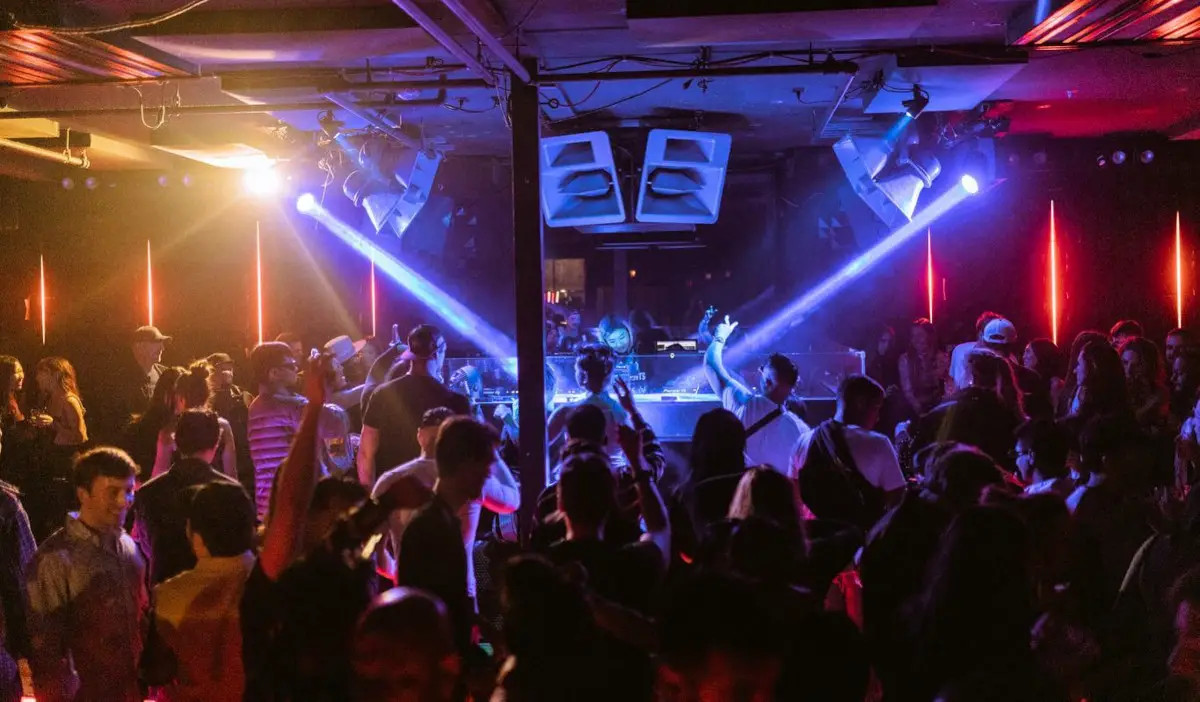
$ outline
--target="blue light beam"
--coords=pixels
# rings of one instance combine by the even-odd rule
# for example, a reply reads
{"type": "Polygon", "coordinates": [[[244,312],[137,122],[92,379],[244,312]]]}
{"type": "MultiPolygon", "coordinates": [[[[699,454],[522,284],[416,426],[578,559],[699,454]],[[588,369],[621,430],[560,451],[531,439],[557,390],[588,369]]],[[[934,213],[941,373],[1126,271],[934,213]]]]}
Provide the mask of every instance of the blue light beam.
{"type": "MultiPolygon", "coordinates": [[[[822,282],[749,331],[740,341],[729,348],[725,355],[725,364],[737,366],[748,357],[781,338],[787,331],[803,322],[810,314],[860,276],[894,253],[916,235],[925,232],[937,219],[974,193],[960,183],[939,197],[916,214],[913,219],[855,258],[822,282]]],[[[694,368],[676,381],[681,387],[691,387],[702,382],[703,368],[694,368]]]]}
{"type": "Polygon", "coordinates": [[[358,231],[335,216],[315,201],[305,201],[304,212],[353,249],[375,263],[377,269],[413,294],[429,309],[456,331],[471,340],[488,355],[502,362],[502,366],[515,377],[516,342],[493,327],[453,297],[398,260],[358,231]]]}

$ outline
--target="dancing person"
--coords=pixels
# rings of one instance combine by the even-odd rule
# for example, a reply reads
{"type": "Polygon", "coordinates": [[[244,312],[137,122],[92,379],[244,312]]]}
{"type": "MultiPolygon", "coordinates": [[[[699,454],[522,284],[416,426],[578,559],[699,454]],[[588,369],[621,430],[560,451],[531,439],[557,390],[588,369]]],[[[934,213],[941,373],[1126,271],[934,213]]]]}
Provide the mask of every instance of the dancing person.
{"type": "Polygon", "coordinates": [[[131,355],[123,357],[121,363],[107,379],[106,386],[96,397],[100,401],[99,412],[98,438],[106,442],[116,442],[136,415],[142,412],[152,397],[160,376],[165,368],[161,361],[166,342],[172,339],[153,326],[143,326],[136,329],[130,338],[131,355]]]}
{"type": "MultiPolygon", "coordinates": [[[[212,407],[213,394],[211,390],[210,380],[213,374],[213,368],[205,359],[192,363],[176,383],[176,393],[181,405],[181,411],[192,409],[208,409],[212,407]]],[[[220,435],[214,460],[213,467],[231,479],[238,480],[237,458],[238,448],[231,423],[215,412],[220,430],[220,435]]]]}
{"type": "Polygon", "coordinates": [[[220,445],[221,433],[220,419],[210,410],[194,408],[183,411],[175,425],[174,442],[179,458],[173,462],[168,470],[143,484],[136,495],[133,507],[134,528],[133,535],[149,562],[150,584],[157,584],[195,566],[196,561],[186,533],[187,505],[195,487],[217,482],[235,484],[236,478],[225,475],[212,467],[214,457],[220,445]]]}
{"type": "Polygon", "coordinates": [[[768,465],[792,475],[792,459],[800,439],[810,428],[787,405],[798,379],[798,370],[791,360],[779,353],[772,353],[760,368],[760,385],[756,393],[725,368],[723,355],[730,336],[739,324],[726,318],[717,325],[712,343],[705,353],[704,362],[705,375],[714,392],[721,398],[722,406],[736,415],[746,428],[746,454],[750,464],[768,465]]]}
{"type": "Polygon", "coordinates": [[[38,430],[25,402],[25,372],[17,358],[0,354],[0,477],[22,488],[31,477],[35,480],[39,472],[37,443],[38,430]]]}
{"type": "MultiPolygon", "coordinates": [[[[1078,381],[1079,375],[1078,370],[1080,354],[1085,346],[1094,341],[1108,343],[1108,337],[1102,332],[1091,330],[1086,330],[1076,335],[1072,342],[1067,357],[1067,368],[1062,389],[1056,405],[1055,418],[1060,419],[1068,416],[1078,411],[1079,395],[1078,381]]],[[[1200,382],[1200,375],[1198,375],[1197,381],[1200,382]]]]}
{"type": "Polygon", "coordinates": [[[951,356],[946,394],[951,395],[956,391],[969,386],[970,378],[966,363],[966,358],[969,353],[979,347],[982,342],[987,325],[993,321],[1004,317],[992,311],[984,311],[977,317],[975,325],[976,339],[956,345],[952,351],[951,356]]]}
{"type": "MultiPolygon", "coordinates": [[[[479,499],[471,499],[463,505],[457,515],[461,525],[463,546],[468,558],[472,554],[482,509],[486,508],[497,514],[513,514],[520,506],[519,487],[508,466],[497,453],[479,499]]],[[[422,451],[421,456],[380,476],[371,493],[372,499],[380,499],[398,480],[413,479],[429,489],[431,497],[438,478],[438,468],[435,456],[436,441],[441,426],[454,415],[450,408],[440,407],[424,412],[417,436],[422,451]]],[[[393,558],[398,562],[404,558],[400,548],[405,530],[415,515],[415,510],[396,510],[389,517],[389,527],[393,558]]],[[[476,595],[476,580],[473,564],[467,563],[467,593],[473,600],[476,595]]]]}
{"type": "Polygon", "coordinates": [[[1164,352],[1167,368],[1170,368],[1177,357],[1181,355],[1186,351],[1197,347],[1197,339],[1195,334],[1190,328],[1175,328],[1170,331],[1165,338],[1164,348],[1164,352]]]}
{"type": "Polygon", "coordinates": [[[568,309],[565,318],[565,325],[560,334],[560,341],[559,352],[568,353],[575,353],[582,346],[590,342],[587,333],[582,327],[582,315],[579,309],[568,309]]]}
{"type": "Polygon", "coordinates": [[[587,344],[579,347],[575,364],[576,383],[588,394],[580,400],[557,407],[550,415],[547,424],[547,437],[552,442],[557,441],[564,431],[567,421],[574,410],[583,406],[594,406],[603,413],[605,420],[605,435],[599,449],[607,453],[614,468],[619,468],[628,464],[621,450],[618,433],[618,426],[631,426],[632,419],[620,400],[614,398],[610,391],[613,387],[613,373],[615,366],[612,348],[602,344],[587,344]]]}
{"type": "MultiPolygon", "coordinates": [[[[162,699],[168,702],[199,700],[240,700],[245,689],[239,607],[246,581],[254,564],[255,508],[244,487],[231,481],[215,479],[190,489],[182,503],[186,506],[180,517],[185,523],[185,535],[194,556],[195,565],[154,587],[155,619],[158,634],[176,662],[175,678],[164,688],[162,699]]],[[[179,424],[186,426],[186,413],[179,424]]]]}
{"type": "Polygon", "coordinates": [[[1018,476],[1025,485],[1024,493],[1028,495],[1050,493],[1066,499],[1075,488],[1067,463],[1070,443],[1067,431],[1060,425],[1046,419],[1031,419],[1017,428],[1015,435],[1015,463],[1018,476]]]}
{"type": "MultiPolygon", "coordinates": [[[[286,344],[279,342],[267,342],[256,347],[250,356],[259,392],[249,409],[249,444],[255,467],[255,494],[258,517],[265,520],[271,503],[272,489],[276,474],[298,432],[306,399],[292,391],[299,374],[299,364],[286,344]]],[[[323,406],[318,414],[320,435],[324,438],[336,435],[345,428],[340,418],[331,408],[323,406]]],[[[330,465],[321,451],[322,459],[318,462],[323,473],[328,473],[330,465]]],[[[315,380],[323,385],[323,377],[315,380]]]]}
{"type": "Polygon", "coordinates": [[[136,416],[126,429],[121,446],[134,460],[139,467],[139,480],[148,480],[155,475],[155,467],[160,472],[170,465],[170,432],[175,418],[182,409],[182,403],[176,390],[179,378],[186,372],[183,367],[162,367],[151,398],[145,405],[141,414],[136,416]]]}
{"type": "Polygon", "coordinates": [[[1064,360],[1058,347],[1048,338],[1038,338],[1030,341],[1026,346],[1021,359],[1021,365],[1036,374],[1036,392],[1026,396],[1026,411],[1032,417],[1053,419],[1064,385],[1064,360]]]}
{"type": "Polygon", "coordinates": [[[421,324],[410,332],[405,355],[412,361],[408,373],[379,386],[371,396],[363,416],[363,427],[357,459],[358,480],[365,486],[374,485],[376,477],[386,471],[419,457],[420,447],[417,442],[417,430],[424,412],[437,407],[448,407],[461,416],[471,413],[469,398],[445,388],[440,378],[446,351],[446,343],[441,331],[435,325],[421,324]]]}
{"type": "Polygon", "coordinates": [[[913,414],[921,415],[937,406],[944,399],[949,363],[947,355],[939,349],[936,329],[929,320],[920,317],[910,327],[909,347],[900,357],[898,362],[901,388],[913,414]]]}
{"type": "Polygon", "coordinates": [[[146,582],[146,564],[133,539],[121,528],[133,498],[137,466],[125,452],[103,446],[80,455],[73,465],[72,478],[80,505],[79,513],[39,546],[28,572],[26,585],[29,599],[30,661],[35,692],[40,700],[111,700],[115,702],[142,702],[138,671],[150,605],[146,582]]]}
{"type": "Polygon", "coordinates": [[[1080,352],[1076,366],[1076,392],[1072,407],[1073,424],[1078,428],[1094,417],[1110,415],[1132,415],[1132,407],[1129,397],[1124,367],[1120,356],[1110,344],[1095,340],[1087,343],[1080,352]]]}
{"type": "Polygon", "coordinates": [[[1163,363],[1157,345],[1146,337],[1133,337],[1126,340],[1118,349],[1125,372],[1127,390],[1138,423],[1146,429],[1161,428],[1167,423],[1169,412],[1169,392],[1167,388],[1163,363]]]}
{"type": "Polygon", "coordinates": [[[249,407],[254,397],[234,383],[235,367],[232,357],[224,353],[213,353],[205,359],[212,368],[212,374],[208,378],[211,395],[209,402],[211,407],[223,419],[229,423],[233,436],[233,444],[236,450],[236,466],[238,479],[249,492],[254,493],[254,467],[249,448],[248,428],[249,422],[249,407]]]}
{"type": "Polygon", "coordinates": [[[881,517],[886,509],[898,503],[906,482],[893,447],[887,437],[872,431],[878,421],[885,394],[881,386],[867,376],[851,375],[843,380],[838,391],[837,409],[834,418],[821,423],[801,439],[794,461],[799,482],[801,498],[817,518],[853,524],[866,531],[881,517]]]}
{"type": "Polygon", "coordinates": [[[438,476],[432,499],[417,511],[405,530],[400,546],[401,558],[397,567],[396,581],[398,585],[422,589],[439,597],[446,605],[451,617],[453,637],[457,650],[467,661],[472,657],[471,630],[475,610],[468,593],[468,558],[458,514],[469,502],[481,500],[484,487],[491,474],[499,441],[498,434],[489,426],[462,416],[449,419],[440,428],[435,448],[438,476]]]}
{"type": "Polygon", "coordinates": [[[674,550],[685,560],[694,560],[702,543],[713,525],[724,519],[746,467],[746,432],[737,416],[725,409],[714,409],[702,414],[695,426],[690,447],[687,477],[672,496],[670,514],[674,550]]]}
{"type": "Polygon", "coordinates": [[[72,502],[70,483],[71,467],[76,455],[87,443],[89,439],[84,407],[80,396],[74,368],[65,358],[49,357],[40,360],[35,368],[40,411],[32,414],[31,420],[34,426],[47,429],[51,436],[49,446],[44,445],[39,467],[39,476],[31,477],[29,501],[25,504],[30,511],[35,535],[40,540],[60,526],[72,502]]]}
{"type": "Polygon", "coordinates": [[[330,339],[322,349],[334,359],[333,372],[337,380],[334,385],[330,401],[348,411],[360,404],[362,396],[363,383],[352,384],[347,380],[346,371],[346,366],[357,358],[366,345],[366,339],[355,343],[349,336],[341,335],[330,339]]]}

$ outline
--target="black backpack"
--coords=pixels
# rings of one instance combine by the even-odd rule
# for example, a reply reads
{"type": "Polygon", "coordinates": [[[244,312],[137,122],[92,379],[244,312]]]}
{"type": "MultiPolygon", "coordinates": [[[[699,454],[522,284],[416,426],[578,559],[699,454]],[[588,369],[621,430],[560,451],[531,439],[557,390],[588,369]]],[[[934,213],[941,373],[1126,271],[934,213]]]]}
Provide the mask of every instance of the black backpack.
{"type": "Polygon", "coordinates": [[[798,479],[801,498],[810,511],[819,519],[848,523],[857,526],[865,532],[884,514],[883,491],[868,482],[858,470],[845,438],[844,426],[834,420],[828,420],[815,427],[804,464],[801,468],[798,479]]]}

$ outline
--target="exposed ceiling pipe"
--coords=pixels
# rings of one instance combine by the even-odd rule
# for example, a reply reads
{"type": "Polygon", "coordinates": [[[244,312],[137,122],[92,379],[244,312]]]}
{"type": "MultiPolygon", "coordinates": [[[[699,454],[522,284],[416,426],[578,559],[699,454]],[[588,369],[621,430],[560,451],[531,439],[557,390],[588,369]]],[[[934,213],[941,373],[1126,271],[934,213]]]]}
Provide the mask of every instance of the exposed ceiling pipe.
{"type": "MultiPolygon", "coordinates": [[[[184,106],[169,108],[168,115],[202,115],[255,114],[300,111],[317,111],[330,109],[329,101],[323,100],[312,102],[257,104],[211,105],[184,106]]],[[[40,118],[45,119],[58,119],[83,117],[141,115],[141,109],[137,107],[131,108],[101,108],[60,110],[0,111],[0,121],[6,120],[40,118]]],[[[364,101],[354,105],[358,109],[398,107],[406,103],[391,101],[364,101]]]]}
{"type": "Polygon", "coordinates": [[[521,63],[484,25],[460,0],[441,0],[442,4],[446,6],[488,49],[492,53],[519,79],[524,83],[529,83],[532,79],[529,73],[521,63]]]}
{"type": "Polygon", "coordinates": [[[86,156],[76,156],[70,155],[64,151],[57,151],[34,146],[10,139],[0,138],[0,147],[38,158],[81,168],[88,168],[90,164],[86,156]]]}
{"type": "Polygon", "coordinates": [[[559,83],[578,82],[650,80],[701,78],[739,77],[808,74],[853,74],[858,72],[858,65],[852,62],[834,61],[776,66],[713,67],[709,68],[700,67],[662,70],[580,73],[543,73],[538,76],[538,85],[551,85],[559,83]]]}
{"type": "Polygon", "coordinates": [[[418,150],[424,148],[421,141],[406,134],[386,116],[373,114],[369,110],[354,102],[350,96],[342,94],[331,93],[323,96],[342,109],[355,115],[374,126],[388,136],[410,147],[418,150]]]}
{"type": "Polygon", "coordinates": [[[495,77],[480,62],[458,43],[412,0],[392,0],[394,4],[404,10],[407,14],[445,49],[472,70],[479,74],[489,86],[495,85],[495,77]]]}

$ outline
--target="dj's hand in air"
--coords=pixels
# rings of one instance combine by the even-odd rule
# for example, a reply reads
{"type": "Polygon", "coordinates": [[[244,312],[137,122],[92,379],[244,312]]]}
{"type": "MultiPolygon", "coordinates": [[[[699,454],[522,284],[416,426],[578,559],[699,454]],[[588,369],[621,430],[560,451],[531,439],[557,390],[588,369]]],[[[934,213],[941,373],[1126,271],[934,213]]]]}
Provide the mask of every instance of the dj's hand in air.
{"type": "Polygon", "coordinates": [[[731,322],[729,316],[725,314],[724,321],[718,323],[713,335],[715,341],[727,342],[730,336],[740,323],[736,322],[731,322]]]}
{"type": "Polygon", "coordinates": [[[634,397],[624,378],[618,377],[614,383],[614,390],[620,406],[628,413],[633,414],[637,412],[634,397]]]}
{"type": "Polygon", "coordinates": [[[304,374],[304,396],[311,403],[318,405],[323,405],[326,398],[325,378],[332,370],[333,358],[331,354],[322,353],[314,357],[310,357],[306,362],[306,370],[304,374]]]}

